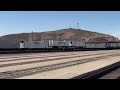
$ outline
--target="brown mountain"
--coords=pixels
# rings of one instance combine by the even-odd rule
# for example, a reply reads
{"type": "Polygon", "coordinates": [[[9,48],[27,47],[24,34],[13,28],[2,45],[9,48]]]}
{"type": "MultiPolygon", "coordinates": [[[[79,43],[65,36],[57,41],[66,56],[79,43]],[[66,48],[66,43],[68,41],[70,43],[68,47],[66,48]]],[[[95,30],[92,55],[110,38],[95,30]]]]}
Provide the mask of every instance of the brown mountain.
{"type": "Polygon", "coordinates": [[[64,29],[52,31],[44,32],[34,32],[33,34],[31,33],[27,33],[13,34],[2,36],[1,35],[0,39],[5,40],[12,40],[19,41],[23,40],[26,41],[30,41],[32,40],[32,36],[33,36],[33,40],[49,40],[53,39],[64,40],[78,40],[85,41],[94,42],[109,41],[118,41],[119,39],[110,35],[100,33],[88,31],[79,29],[74,29],[70,28],[68,29],[64,29]]]}

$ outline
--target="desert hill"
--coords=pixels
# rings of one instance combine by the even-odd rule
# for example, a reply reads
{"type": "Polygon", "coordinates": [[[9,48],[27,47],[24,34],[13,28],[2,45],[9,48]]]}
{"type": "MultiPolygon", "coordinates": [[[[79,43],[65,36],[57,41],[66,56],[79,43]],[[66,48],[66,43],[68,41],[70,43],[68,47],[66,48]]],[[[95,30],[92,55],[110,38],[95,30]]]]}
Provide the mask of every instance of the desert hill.
{"type": "Polygon", "coordinates": [[[32,39],[35,40],[49,40],[53,39],[52,40],[56,39],[61,40],[77,40],[84,41],[88,42],[86,41],[92,42],[111,41],[118,41],[119,39],[110,35],[100,33],[88,31],[86,30],[79,29],[67,28],[69,29],[54,30],[55,31],[41,32],[27,33],[11,34],[3,36],[0,37],[0,39],[4,40],[8,40],[23,41],[31,41],[32,39]]]}

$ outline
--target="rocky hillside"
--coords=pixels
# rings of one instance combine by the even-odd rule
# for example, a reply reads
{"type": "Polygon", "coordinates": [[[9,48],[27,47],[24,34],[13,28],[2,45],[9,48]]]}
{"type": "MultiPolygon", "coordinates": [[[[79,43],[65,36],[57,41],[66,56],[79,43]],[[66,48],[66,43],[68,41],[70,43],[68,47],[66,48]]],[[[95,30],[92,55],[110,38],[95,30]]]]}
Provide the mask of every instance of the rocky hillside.
{"type": "Polygon", "coordinates": [[[5,40],[11,40],[20,41],[22,40],[27,41],[31,41],[32,39],[35,40],[50,40],[52,39],[65,40],[63,39],[68,40],[78,40],[85,41],[94,42],[109,41],[118,41],[119,39],[110,35],[103,34],[95,32],[88,31],[79,29],[74,29],[70,28],[68,29],[64,29],[52,31],[44,32],[34,32],[33,34],[31,33],[27,33],[13,34],[2,36],[1,35],[0,39],[5,40]],[[33,39],[32,37],[33,35],[33,39]]]}

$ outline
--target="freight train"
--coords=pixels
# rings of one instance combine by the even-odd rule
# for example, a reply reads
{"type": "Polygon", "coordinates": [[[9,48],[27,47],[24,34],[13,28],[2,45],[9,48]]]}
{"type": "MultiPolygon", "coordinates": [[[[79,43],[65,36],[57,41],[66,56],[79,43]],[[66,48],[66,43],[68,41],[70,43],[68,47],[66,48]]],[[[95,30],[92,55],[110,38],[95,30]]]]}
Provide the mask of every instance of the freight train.
{"type": "Polygon", "coordinates": [[[0,40],[0,50],[19,50],[17,51],[26,50],[51,50],[55,49],[58,50],[56,49],[63,50],[67,50],[82,49],[80,50],[89,49],[119,49],[120,47],[120,42],[82,42],[78,40],[49,40],[33,41],[12,41],[4,40],[0,40]]]}

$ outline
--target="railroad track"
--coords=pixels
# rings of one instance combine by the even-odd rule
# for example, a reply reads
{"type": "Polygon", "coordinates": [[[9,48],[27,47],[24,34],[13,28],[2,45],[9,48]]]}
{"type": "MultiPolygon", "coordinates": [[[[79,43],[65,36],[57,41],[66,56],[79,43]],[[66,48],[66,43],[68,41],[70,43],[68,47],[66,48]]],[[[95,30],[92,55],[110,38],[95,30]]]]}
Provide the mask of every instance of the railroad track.
{"type": "MultiPolygon", "coordinates": [[[[60,52],[55,52],[57,53],[53,52],[49,52],[51,53],[45,52],[47,53],[30,53],[18,54],[7,54],[7,56],[12,57],[14,58],[22,55],[23,56],[30,56],[35,54],[38,55],[46,55],[54,53],[52,54],[58,54],[58,55],[62,53],[60,52]],[[12,56],[13,55],[15,56],[12,56]]],[[[73,52],[75,51],[71,52],[62,52],[63,55],[63,53],[67,54],[76,53],[74,54],[83,53],[88,53],[92,51],[87,51],[81,52],[82,51],[73,52]]],[[[5,57],[4,56],[6,57],[6,54],[1,54],[3,55],[0,54],[1,57],[5,57]]],[[[94,51],[97,52],[104,52],[102,51],[94,51]]],[[[113,50],[112,52],[114,52],[113,50]]]]}
{"type": "MultiPolygon", "coordinates": [[[[14,59],[15,58],[17,60],[16,58],[21,59],[21,57],[25,57],[22,59],[26,59],[37,58],[44,58],[46,56],[47,57],[51,57],[64,56],[69,56],[67,55],[54,55],[48,56],[50,55],[45,55],[39,56],[40,54],[38,56],[36,55],[37,56],[31,55],[27,56],[15,57],[0,57],[0,59],[8,59],[9,58],[14,59]]],[[[72,55],[79,55],[77,54],[69,54],[72,55]]]]}
{"type": "Polygon", "coordinates": [[[70,79],[120,79],[120,61],[118,62],[117,62],[111,65],[101,68],[97,70],[86,73],[72,78],[70,79]],[[118,72],[119,70],[119,74],[118,72]]]}
{"type": "MultiPolygon", "coordinates": [[[[6,55],[5,56],[1,56],[0,59],[6,59],[6,58],[36,57],[37,56],[37,57],[40,57],[41,56],[43,57],[46,56],[49,57],[49,54],[51,54],[51,53],[45,53],[45,54],[41,53],[41,54],[36,54],[34,55],[34,54],[24,55],[24,54],[21,54],[18,56],[18,54],[14,54],[14,56],[9,56],[7,55],[7,57],[6,57],[6,55]],[[37,55],[35,56],[35,55],[37,55]],[[17,55],[17,56],[16,55],[17,55]],[[40,56],[39,55],[40,55],[40,56]]],[[[63,53],[61,54],[60,53],[52,53],[56,55],[50,55],[51,58],[52,56],[67,56],[67,55],[78,55],[79,52],[77,54],[71,54],[74,53],[73,51],[72,53],[67,53],[67,55],[66,55],[66,52],[65,55],[63,55],[63,53]]],[[[89,52],[82,52],[82,54],[85,54],[89,52]]],[[[80,52],[81,53],[81,52],[80,52]]]]}
{"type": "MultiPolygon", "coordinates": [[[[0,54],[14,54],[19,53],[17,54],[24,53],[40,53],[53,52],[67,52],[80,51],[88,51],[90,50],[88,49],[78,49],[74,50],[76,49],[72,50],[63,50],[59,49],[61,50],[51,49],[49,51],[45,50],[27,50],[24,52],[18,52],[18,50],[9,50],[1,51],[0,49],[0,54]]],[[[89,49],[92,51],[99,51],[99,49],[97,50],[93,49],[89,49]]],[[[103,50],[104,50],[104,49],[103,48],[103,50]]]]}
{"type": "MultiPolygon", "coordinates": [[[[41,55],[39,56],[43,55],[41,56],[49,56],[49,54],[52,54],[52,53],[40,53],[38,54],[33,53],[31,54],[27,54],[29,55],[24,54],[26,55],[22,54],[12,54],[15,56],[11,56],[11,53],[10,56],[6,55],[8,56],[7,58],[5,54],[3,57],[3,54],[0,58],[0,59],[11,58],[18,58],[22,56],[23,57],[32,57],[36,55],[37,56],[41,55]]],[[[59,53],[53,53],[53,54],[56,54],[51,56],[54,56],[59,55],[61,54],[59,53]]],[[[68,55],[69,54],[70,56],[71,53],[65,53],[65,56],[67,54],[68,55]]],[[[78,53],[76,54],[71,54],[74,55],[78,55],[78,53]]],[[[85,53],[87,52],[82,52],[85,53]]],[[[71,52],[73,53],[75,52],[71,52]]],[[[63,55],[62,53],[61,56],[62,55],[63,55]]]]}
{"type": "MultiPolygon", "coordinates": [[[[80,52],[85,53],[94,52],[92,51],[73,51],[71,52],[52,52],[48,53],[50,52],[41,53],[21,53],[7,54],[0,54],[1,57],[5,56],[6,58],[6,55],[12,57],[12,55],[14,55],[13,58],[17,57],[18,56],[22,56],[20,55],[25,56],[31,56],[33,54],[39,55],[40,54],[42,55],[43,54],[45,55],[48,54],[52,53],[50,54],[54,53],[52,54],[57,53],[55,54],[63,53],[67,54],[72,53],[80,53],[78,52],[82,53],[80,52]]],[[[114,50],[110,51],[111,50],[105,50],[108,52],[114,52],[114,50]]],[[[98,52],[103,52],[105,51],[93,51],[97,53],[97,52],[100,53],[98,52]]],[[[116,51],[116,50],[115,49],[115,51],[116,51]]]]}
{"type": "MultiPolygon", "coordinates": [[[[53,58],[49,59],[43,58],[42,60],[38,60],[32,61],[34,60],[30,61],[28,61],[24,62],[26,61],[17,63],[4,64],[0,64],[0,67],[6,67],[19,65],[30,64],[35,63],[46,62],[51,61],[55,61],[65,59],[70,59],[79,57],[83,57],[97,55],[106,54],[108,53],[100,53],[98,54],[93,54],[78,56],[80,55],[74,56],[75,55],[71,56],[63,57],[53,56],[55,57],[59,57],[57,58],[53,58]],[[45,60],[44,61],[44,59],[45,59],[45,60]]],[[[7,60],[0,61],[0,63],[5,62],[9,62],[14,61],[18,60],[16,61],[22,61],[24,59],[30,59],[28,60],[33,59],[35,59],[35,57],[34,57],[30,58],[24,58],[20,59],[22,58],[17,59],[7,60]]],[[[59,55],[62,56],[67,56],[65,55],[59,55]]],[[[40,57],[36,57],[37,58],[42,58],[40,57]]],[[[112,53],[112,54],[116,54],[114,53],[116,52],[112,53]]]]}
{"type": "Polygon", "coordinates": [[[81,59],[80,60],[70,61],[62,63],[55,64],[42,66],[38,67],[31,68],[18,70],[11,71],[1,72],[0,75],[0,79],[10,79],[17,78],[25,76],[27,76],[43,72],[50,71],[63,68],[72,66],[79,65],[84,63],[91,62],[104,59],[112,57],[115,57],[120,55],[120,53],[115,53],[117,54],[104,55],[91,58],[81,59]]]}
{"type": "MultiPolygon", "coordinates": [[[[18,57],[14,56],[13,57],[0,57],[0,59],[8,59],[8,60],[0,60],[0,62],[9,62],[9,61],[23,60],[23,59],[35,59],[35,58],[43,58],[44,59],[45,58],[46,59],[46,57],[70,56],[68,58],[72,58],[72,57],[85,57],[85,56],[100,55],[100,54],[107,54],[107,53],[103,53],[102,51],[101,53],[92,53],[92,54],[81,53],[81,54],[69,54],[69,55],[64,55],[63,54],[61,55],[61,54],[56,54],[56,55],[43,55],[41,56],[39,53],[38,55],[27,55],[27,56],[18,56],[18,57]],[[83,54],[82,56],[79,55],[83,54]],[[76,55],[76,56],[73,56],[76,55]],[[21,58],[21,57],[23,57],[21,58]],[[84,54],[85,54],[85,55],[84,54]],[[39,56],[40,55],[40,56],[39,56]]],[[[116,52],[110,52],[110,53],[116,53],[116,52]]],[[[60,59],[58,58],[58,59],[60,59]]]]}

